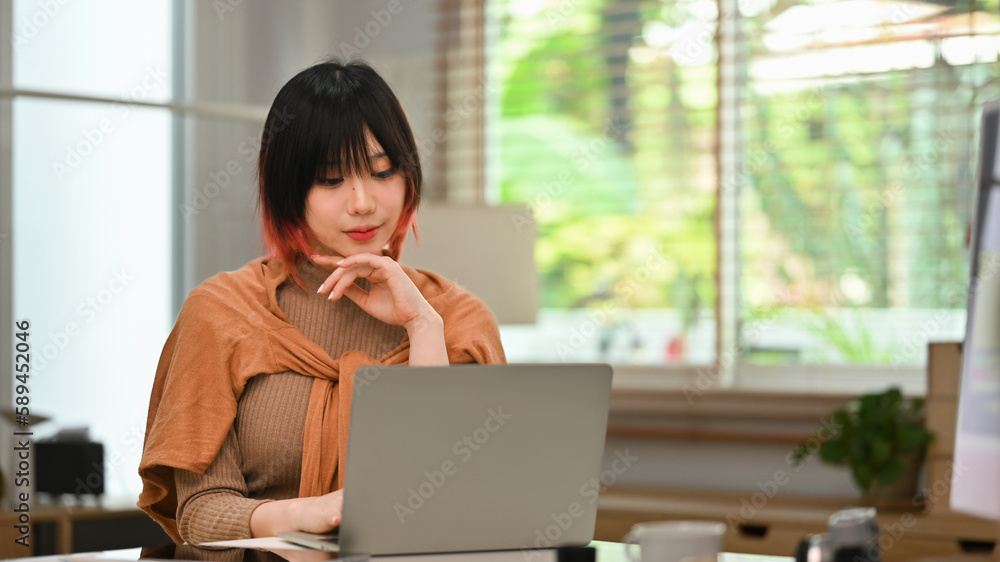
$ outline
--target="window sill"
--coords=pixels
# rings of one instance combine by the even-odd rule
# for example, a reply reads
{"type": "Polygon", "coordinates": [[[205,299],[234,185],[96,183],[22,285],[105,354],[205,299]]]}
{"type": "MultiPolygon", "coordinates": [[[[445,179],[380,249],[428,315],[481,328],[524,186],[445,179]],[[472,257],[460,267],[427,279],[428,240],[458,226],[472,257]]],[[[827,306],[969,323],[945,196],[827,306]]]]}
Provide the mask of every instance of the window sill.
{"type": "Polygon", "coordinates": [[[711,441],[773,443],[800,443],[809,437],[813,428],[833,411],[858,395],[898,384],[908,395],[924,395],[926,387],[925,367],[893,368],[801,365],[783,366],[740,366],[740,376],[734,384],[726,385],[710,378],[706,368],[687,367],[669,368],[622,366],[614,369],[608,434],[617,437],[711,441]]]}

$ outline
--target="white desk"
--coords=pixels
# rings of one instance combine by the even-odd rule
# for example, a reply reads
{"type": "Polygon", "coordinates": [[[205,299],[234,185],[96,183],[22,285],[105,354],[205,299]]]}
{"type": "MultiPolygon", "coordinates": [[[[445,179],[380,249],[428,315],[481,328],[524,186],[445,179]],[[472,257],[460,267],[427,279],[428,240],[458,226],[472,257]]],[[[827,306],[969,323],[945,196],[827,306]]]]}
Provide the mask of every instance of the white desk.
{"type": "MultiPolygon", "coordinates": [[[[381,556],[374,558],[379,562],[556,562],[555,552],[551,550],[516,550],[473,553],[429,554],[402,556],[381,556]]],[[[14,559],[18,560],[38,562],[73,562],[135,560],[140,560],[141,548],[110,551],[14,559]]],[[[305,549],[276,538],[261,538],[255,539],[207,543],[205,545],[234,548],[279,549],[287,551],[300,551],[304,555],[302,560],[323,560],[327,558],[326,553],[305,549]]],[[[597,562],[629,562],[622,543],[594,541],[590,545],[597,548],[597,562]]],[[[793,562],[791,557],[775,557],[744,554],[724,553],[719,556],[719,562],[793,562]]]]}

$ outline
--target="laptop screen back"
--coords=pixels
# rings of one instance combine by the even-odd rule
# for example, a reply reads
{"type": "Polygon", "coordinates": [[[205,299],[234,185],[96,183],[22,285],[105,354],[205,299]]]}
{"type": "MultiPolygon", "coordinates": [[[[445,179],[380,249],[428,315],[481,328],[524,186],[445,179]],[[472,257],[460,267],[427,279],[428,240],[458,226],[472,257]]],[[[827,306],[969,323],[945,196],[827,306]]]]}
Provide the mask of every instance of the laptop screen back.
{"type": "Polygon", "coordinates": [[[345,476],[344,517],[340,534],[341,552],[378,554],[516,549],[550,545],[587,544],[593,537],[611,387],[611,368],[606,365],[455,365],[444,367],[363,367],[356,373],[345,476]]]}

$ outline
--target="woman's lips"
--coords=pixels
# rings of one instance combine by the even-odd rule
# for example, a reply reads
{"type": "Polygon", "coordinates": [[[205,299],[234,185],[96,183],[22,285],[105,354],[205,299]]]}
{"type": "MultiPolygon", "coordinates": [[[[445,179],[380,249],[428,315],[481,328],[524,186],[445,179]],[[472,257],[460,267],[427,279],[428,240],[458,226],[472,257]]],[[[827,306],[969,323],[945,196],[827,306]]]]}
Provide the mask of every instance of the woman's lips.
{"type": "Polygon", "coordinates": [[[376,227],[366,231],[347,231],[346,234],[353,239],[357,241],[366,241],[372,239],[376,235],[378,231],[378,227],[376,227]]]}

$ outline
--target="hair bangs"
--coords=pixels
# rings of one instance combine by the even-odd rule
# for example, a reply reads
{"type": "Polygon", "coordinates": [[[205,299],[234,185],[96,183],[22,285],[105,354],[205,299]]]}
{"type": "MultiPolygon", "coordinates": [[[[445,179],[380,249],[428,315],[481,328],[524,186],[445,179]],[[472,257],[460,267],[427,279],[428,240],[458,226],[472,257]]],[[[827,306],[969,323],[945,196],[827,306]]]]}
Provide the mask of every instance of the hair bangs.
{"type": "Polygon", "coordinates": [[[343,176],[352,175],[366,175],[371,173],[373,157],[383,152],[395,167],[404,170],[408,178],[419,180],[419,165],[415,165],[415,143],[406,117],[394,96],[389,98],[348,83],[335,99],[328,100],[328,107],[323,108],[322,115],[317,115],[318,129],[329,131],[321,153],[327,155],[324,161],[318,163],[317,176],[335,171],[343,176]]]}
{"type": "Polygon", "coordinates": [[[363,112],[356,110],[358,100],[332,100],[328,107],[323,107],[317,117],[314,130],[323,133],[318,154],[322,156],[316,162],[314,178],[328,177],[331,173],[341,177],[369,175],[372,171],[369,127],[362,117],[363,112]]]}

